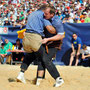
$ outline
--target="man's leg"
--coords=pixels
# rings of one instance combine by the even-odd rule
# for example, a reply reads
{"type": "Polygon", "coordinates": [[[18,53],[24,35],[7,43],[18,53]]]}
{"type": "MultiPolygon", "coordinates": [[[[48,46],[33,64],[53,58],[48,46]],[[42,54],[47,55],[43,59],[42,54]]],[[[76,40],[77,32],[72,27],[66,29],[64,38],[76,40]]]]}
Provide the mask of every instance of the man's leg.
{"type": "Polygon", "coordinates": [[[24,73],[32,62],[33,62],[34,59],[35,61],[35,54],[33,53],[26,53],[25,58],[24,56],[23,64],[22,62],[20,69],[21,67],[21,70],[17,78],[17,82],[18,81],[25,83],[26,83],[25,79],[24,78],[24,73]]]}
{"type": "Polygon", "coordinates": [[[72,52],[71,54],[69,66],[71,66],[74,59],[74,55],[75,56],[72,52]]]}
{"type": "Polygon", "coordinates": [[[0,55],[1,64],[3,64],[3,60],[4,58],[0,55]]]}
{"type": "MultiPolygon", "coordinates": [[[[38,58],[38,65],[37,74],[37,78],[45,78],[45,67],[44,63],[43,63],[41,58],[38,58]]],[[[49,52],[48,55],[49,56],[51,57],[50,63],[52,61],[52,57],[56,55],[55,54],[54,52],[53,54],[52,52],[52,49],[48,49],[49,52]],[[51,52],[52,54],[50,56],[50,54],[51,52]]],[[[57,50],[54,48],[53,48],[53,51],[57,50]]]]}
{"type": "Polygon", "coordinates": [[[79,61],[79,55],[76,55],[76,61],[75,66],[77,66],[79,61]]]}
{"type": "Polygon", "coordinates": [[[4,57],[3,60],[3,64],[7,63],[6,62],[6,57],[4,57]]]}
{"type": "Polygon", "coordinates": [[[41,58],[37,58],[39,59],[38,62],[37,75],[36,81],[36,85],[40,85],[41,81],[45,78],[45,65],[41,62],[41,58]]]}
{"type": "Polygon", "coordinates": [[[61,84],[64,83],[63,79],[62,78],[60,78],[60,75],[55,66],[51,60],[52,59],[52,55],[55,55],[56,54],[57,50],[55,50],[55,48],[51,48],[49,49],[50,50],[50,52],[49,51],[50,55],[49,55],[45,52],[45,48],[43,46],[40,47],[40,49],[39,49],[39,54],[41,54],[42,61],[50,74],[56,80],[56,83],[53,85],[56,87],[60,86],[61,84]],[[53,54],[53,53],[55,53],[53,54]],[[51,52],[51,53],[50,52],[51,52]]]}
{"type": "Polygon", "coordinates": [[[41,60],[40,62],[40,58],[38,62],[37,74],[37,78],[41,78],[44,79],[45,77],[45,66],[42,62],[41,60]]]}

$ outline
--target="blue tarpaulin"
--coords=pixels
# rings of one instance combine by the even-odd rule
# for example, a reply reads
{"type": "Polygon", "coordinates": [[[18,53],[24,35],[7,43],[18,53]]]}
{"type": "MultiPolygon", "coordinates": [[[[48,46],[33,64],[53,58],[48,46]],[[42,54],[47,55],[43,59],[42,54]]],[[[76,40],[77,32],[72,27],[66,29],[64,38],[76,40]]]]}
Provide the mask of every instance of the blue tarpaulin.
{"type": "MultiPolygon", "coordinates": [[[[82,40],[83,44],[90,45],[90,23],[65,23],[64,26],[65,34],[65,38],[64,38],[62,47],[61,51],[58,51],[56,57],[56,58],[54,62],[56,64],[64,65],[68,65],[69,63],[70,56],[71,50],[71,43],[72,35],[73,33],[77,33],[77,34],[82,40]]],[[[17,33],[16,32],[20,30],[21,30],[19,26],[13,27],[9,26],[8,29],[9,27],[9,31],[8,35],[0,35],[2,36],[2,40],[6,39],[5,38],[9,39],[10,42],[15,43],[17,38],[17,33]]],[[[24,26],[23,28],[25,28],[24,26]]]]}

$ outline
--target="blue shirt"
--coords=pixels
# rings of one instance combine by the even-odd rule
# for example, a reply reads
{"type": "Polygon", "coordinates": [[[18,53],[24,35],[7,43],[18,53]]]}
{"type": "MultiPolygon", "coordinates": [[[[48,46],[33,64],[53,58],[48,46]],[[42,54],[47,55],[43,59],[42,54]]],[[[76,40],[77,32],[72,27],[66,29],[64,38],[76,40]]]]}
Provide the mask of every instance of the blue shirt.
{"type": "Polygon", "coordinates": [[[64,34],[64,30],[63,25],[61,21],[58,16],[55,15],[52,19],[52,25],[56,30],[57,34],[64,34]]]}
{"type": "Polygon", "coordinates": [[[76,40],[72,38],[72,44],[73,44],[75,49],[77,50],[78,48],[78,44],[81,44],[81,48],[82,50],[82,45],[83,45],[80,37],[76,37],[78,38],[76,40]]]}
{"type": "Polygon", "coordinates": [[[44,18],[44,12],[40,10],[38,10],[33,12],[29,15],[27,23],[26,28],[27,29],[26,32],[36,33],[42,35],[40,36],[44,36],[43,30],[44,32],[44,27],[48,25],[51,25],[50,21],[45,19],[44,18]]]}

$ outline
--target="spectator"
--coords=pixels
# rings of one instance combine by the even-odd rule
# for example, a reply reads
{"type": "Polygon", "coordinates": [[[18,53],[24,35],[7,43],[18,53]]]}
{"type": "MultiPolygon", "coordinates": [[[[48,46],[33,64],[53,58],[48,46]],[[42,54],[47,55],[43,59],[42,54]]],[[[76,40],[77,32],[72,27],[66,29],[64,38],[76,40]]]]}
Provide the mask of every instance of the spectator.
{"type": "Polygon", "coordinates": [[[13,43],[12,45],[11,41],[10,43],[8,39],[5,39],[5,43],[4,47],[6,48],[7,52],[7,55],[10,55],[11,53],[12,52],[8,52],[8,50],[12,50],[13,43]]]}
{"type": "Polygon", "coordinates": [[[6,26],[11,25],[7,17],[5,20],[4,26],[6,26]]]}
{"type": "Polygon", "coordinates": [[[19,20],[20,16],[18,14],[17,17],[16,21],[17,25],[20,25],[20,18],[19,20]]]}
{"type": "Polygon", "coordinates": [[[75,32],[72,36],[72,53],[71,54],[69,66],[71,66],[74,58],[76,54],[76,61],[75,66],[77,66],[79,61],[78,58],[79,60],[80,50],[81,48],[82,50],[82,42],[80,38],[80,36],[79,38],[75,32]]]}
{"type": "Polygon", "coordinates": [[[17,39],[16,41],[16,45],[14,47],[14,51],[16,51],[12,53],[13,59],[15,61],[23,61],[24,55],[23,51],[24,52],[21,42],[20,44],[20,39],[17,39]],[[20,51],[20,52],[19,53],[19,51],[20,51]]]}
{"type": "Polygon", "coordinates": [[[6,62],[6,52],[7,54],[6,50],[7,51],[5,47],[4,48],[4,43],[2,43],[0,49],[0,59],[1,63],[0,61],[1,64],[5,64],[6,62]]]}
{"type": "Polygon", "coordinates": [[[63,23],[68,22],[69,22],[69,16],[67,14],[63,21],[63,23]]]}
{"type": "Polygon", "coordinates": [[[15,27],[16,25],[15,21],[13,19],[11,22],[11,25],[15,27]]]}
{"type": "Polygon", "coordinates": [[[74,21],[74,23],[80,23],[82,22],[78,19],[80,18],[75,18],[74,21]]]}
{"type": "Polygon", "coordinates": [[[5,47],[7,52],[6,55],[7,59],[7,63],[10,63],[11,59],[11,55],[12,53],[8,51],[11,50],[12,50],[13,43],[12,45],[11,41],[10,43],[8,39],[5,39],[5,43],[4,47],[5,47]]]}
{"type": "Polygon", "coordinates": [[[90,58],[90,46],[83,45],[82,48],[83,49],[82,52],[82,59],[90,58]]]}
{"type": "Polygon", "coordinates": [[[85,23],[90,23],[90,11],[85,19],[85,23]]]}

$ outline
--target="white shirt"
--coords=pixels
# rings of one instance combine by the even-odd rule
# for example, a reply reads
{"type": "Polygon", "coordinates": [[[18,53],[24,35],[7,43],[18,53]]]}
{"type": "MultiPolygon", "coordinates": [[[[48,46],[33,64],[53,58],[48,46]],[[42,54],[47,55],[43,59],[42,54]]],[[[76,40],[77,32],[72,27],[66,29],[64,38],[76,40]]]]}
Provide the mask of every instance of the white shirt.
{"type": "MultiPolygon", "coordinates": [[[[14,48],[15,51],[15,49],[19,49],[18,45],[17,47],[16,45],[14,48]]],[[[19,50],[24,50],[23,47],[19,50]]]]}
{"type": "Polygon", "coordinates": [[[85,54],[90,54],[90,46],[87,46],[87,50],[83,50],[82,53],[85,54]]]}

